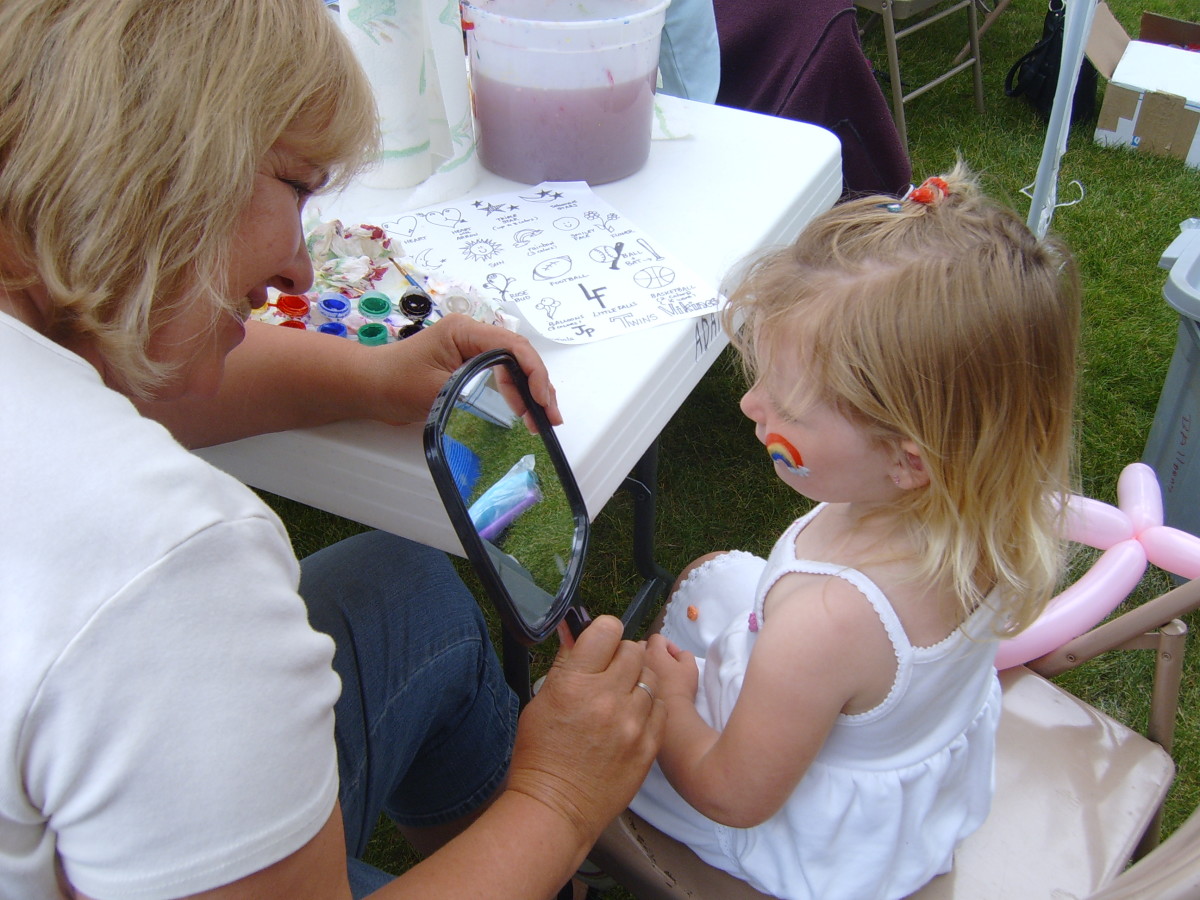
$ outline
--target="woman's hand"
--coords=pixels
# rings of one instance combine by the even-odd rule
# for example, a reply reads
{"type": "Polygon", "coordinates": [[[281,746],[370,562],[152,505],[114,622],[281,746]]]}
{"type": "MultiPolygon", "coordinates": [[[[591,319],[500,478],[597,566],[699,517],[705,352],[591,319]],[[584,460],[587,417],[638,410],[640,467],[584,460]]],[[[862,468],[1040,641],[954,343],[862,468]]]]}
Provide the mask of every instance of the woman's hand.
{"type": "Polygon", "coordinates": [[[641,784],[659,748],[665,724],[665,704],[650,695],[657,691],[654,675],[644,668],[645,647],[622,639],[621,621],[611,616],[600,616],[585,629],[573,646],[563,645],[542,687],[521,716],[507,789],[536,799],[574,827],[589,847],[606,824],[623,810],[641,784]],[[649,691],[638,686],[638,681],[648,685],[649,691]]]}
{"type": "MultiPolygon", "coordinates": [[[[451,314],[404,341],[384,348],[370,348],[371,362],[375,364],[375,390],[371,393],[381,404],[369,417],[396,424],[424,421],[435,397],[450,375],[470,358],[487,350],[504,348],[511,352],[527,375],[532,396],[544,408],[552,425],[562,424],[562,416],[557,406],[556,395],[543,362],[528,340],[501,327],[483,324],[463,315],[451,314]]],[[[506,399],[518,416],[527,412],[516,390],[503,391],[506,399]]]]}

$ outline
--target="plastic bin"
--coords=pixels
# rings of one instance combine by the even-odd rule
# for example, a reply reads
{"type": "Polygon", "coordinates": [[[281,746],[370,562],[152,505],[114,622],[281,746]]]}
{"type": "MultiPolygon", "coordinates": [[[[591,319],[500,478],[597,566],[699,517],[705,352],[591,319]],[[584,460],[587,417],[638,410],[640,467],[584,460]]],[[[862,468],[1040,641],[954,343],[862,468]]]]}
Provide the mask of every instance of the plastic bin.
{"type": "Polygon", "coordinates": [[[1170,270],[1162,292],[1169,305],[1180,313],[1177,343],[1166,377],[1142,460],[1155,470],[1162,493],[1165,524],[1200,536],[1200,437],[1200,219],[1192,218],[1180,224],[1180,233],[1160,258],[1159,267],[1170,270]]]}

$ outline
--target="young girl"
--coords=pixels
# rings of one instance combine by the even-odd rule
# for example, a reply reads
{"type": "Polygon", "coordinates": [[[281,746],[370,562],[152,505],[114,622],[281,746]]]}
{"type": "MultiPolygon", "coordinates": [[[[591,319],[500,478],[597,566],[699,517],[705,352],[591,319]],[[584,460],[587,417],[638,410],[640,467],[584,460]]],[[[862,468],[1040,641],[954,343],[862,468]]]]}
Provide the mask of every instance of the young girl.
{"type": "Polygon", "coordinates": [[[819,217],[793,245],[759,260],[732,297],[727,322],[743,321],[737,344],[754,385],[740,402],[782,481],[818,505],[786,530],[766,560],[738,551],[701,557],[680,577],[648,656],[669,711],[665,744],[632,809],[659,829],[689,844],[702,859],[779,898],[902,898],[952,866],[954,849],[989,813],[1000,691],[993,665],[997,639],[1033,620],[1056,588],[1062,562],[1059,496],[1069,492],[1079,303],[1075,267],[1061,246],[1035,239],[1014,213],[987,202],[962,164],[943,177],[930,179],[902,200],[879,196],[848,202],[819,217]]]}

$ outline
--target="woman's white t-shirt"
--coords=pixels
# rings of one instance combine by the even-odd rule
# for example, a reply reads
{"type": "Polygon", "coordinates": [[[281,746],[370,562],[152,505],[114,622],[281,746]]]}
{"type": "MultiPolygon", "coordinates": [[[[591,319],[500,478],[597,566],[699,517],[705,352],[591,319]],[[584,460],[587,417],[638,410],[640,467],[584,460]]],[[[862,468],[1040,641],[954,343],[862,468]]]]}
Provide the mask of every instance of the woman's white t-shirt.
{"type": "Polygon", "coordinates": [[[106,387],[89,363],[0,313],[0,896],[33,900],[60,897],[56,860],[72,886],[91,897],[142,900],[186,895],[235,881],[291,854],[313,837],[330,815],[338,792],[332,709],[341,686],[331,667],[333,641],[311,629],[297,587],[299,569],[281,522],[250,490],[181,447],[161,426],[142,417],[127,399],[106,387]]]}

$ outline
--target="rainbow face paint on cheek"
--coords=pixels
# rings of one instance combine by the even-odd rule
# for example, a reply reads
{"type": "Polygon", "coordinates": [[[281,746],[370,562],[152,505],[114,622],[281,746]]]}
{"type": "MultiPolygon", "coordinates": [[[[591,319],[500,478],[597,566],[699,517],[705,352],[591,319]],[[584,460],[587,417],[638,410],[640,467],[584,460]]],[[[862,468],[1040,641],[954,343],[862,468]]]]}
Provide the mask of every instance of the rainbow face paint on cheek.
{"type": "Polygon", "coordinates": [[[781,464],[791,473],[807,477],[809,470],[804,465],[800,453],[786,438],[776,433],[771,433],[766,436],[766,450],[774,461],[781,464]]]}

